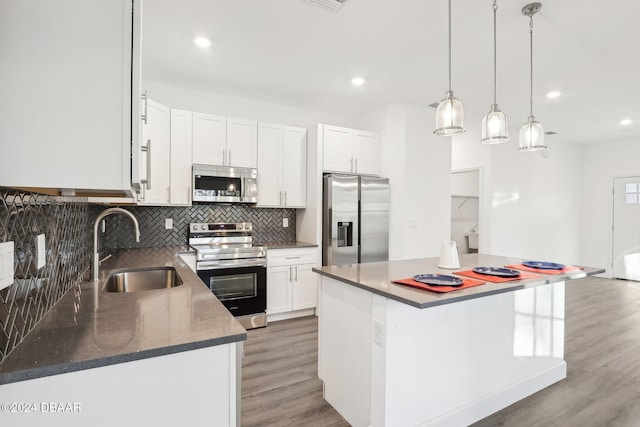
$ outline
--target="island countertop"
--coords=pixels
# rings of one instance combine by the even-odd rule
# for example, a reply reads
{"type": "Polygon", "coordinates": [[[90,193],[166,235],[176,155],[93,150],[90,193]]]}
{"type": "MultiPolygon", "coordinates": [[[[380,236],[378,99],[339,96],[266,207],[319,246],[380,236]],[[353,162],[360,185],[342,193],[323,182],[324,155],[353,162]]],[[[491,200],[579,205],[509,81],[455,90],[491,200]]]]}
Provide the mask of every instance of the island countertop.
{"type": "MultiPolygon", "coordinates": [[[[392,283],[393,280],[405,279],[420,274],[440,274],[455,275],[455,271],[463,271],[472,269],[478,266],[491,267],[500,267],[522,263],[524,259],[482,254],[469,254],[460,256],[461,268],[453,270],[437,268],[439,258],[429,258],[358,264],[334,266],[325,266],[312,269],[316,273],[400,302],[422,309],[434,306],[443,305],[504,292],[533,287],[556,282],[577,279],[606,272],[603,268],[584,267],[580,270],[559,274],[546,274],[538,273],[540,277],[536,278],[498,283],[487,282],[482,285],[445,293],[437,293],[392,283]]],[[[461,278],[465,276],[456,276],[461,278]]]]}
{"type": "Polygon", "coordinates": [[[178,255],[183,248],[177,247],[121,249],[101,265],[99,282],[80,282],[65,294],[26,337],[22,343],[14,349],[0,365],[0,384],[9,383],[103,366],[246,340],[247,335],[245,330],[178,255]],[[184,283],[176,288],[124,293],[105,292],[100,290],[111,270],[146,267],[174,267],[184,283]]]}

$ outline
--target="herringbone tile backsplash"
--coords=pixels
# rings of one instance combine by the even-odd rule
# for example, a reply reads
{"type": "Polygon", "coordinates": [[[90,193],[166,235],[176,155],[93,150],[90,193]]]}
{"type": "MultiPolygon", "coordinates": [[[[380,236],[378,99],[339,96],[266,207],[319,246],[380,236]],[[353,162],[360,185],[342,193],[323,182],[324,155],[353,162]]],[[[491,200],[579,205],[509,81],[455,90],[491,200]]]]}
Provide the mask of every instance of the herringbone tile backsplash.
{"type": "MultiPolygon", "coordinates": [[[[179,246],[186,246],[188,242],[189,223],[196,222],[252,222],[254,231],[253,239],[255,244],[294,242],[296,238],[296,209],[277,209],[255,208],[244,205],[196,205],[189,207],[168,207],[122,206],[136,216],[140,224],[140,242],[136,243],[134,238],[133,225],[130,219],[122,215],[111,215],[106,218],[106,231],[101,241],[101,249],[106,248],[111,249],[137,247],[179,246]],[[165,218],[173,218],[173,229],[165,230],[165,218]],[[287,228],[282,227],[283,218],[288,218],[289,224],[287,228]]],[[[99,207],[90,207],[90,218],[94,218],[105,208],[99,207]]]]}
{"type": "Polygon", "coordinates": [[[7,355],[37,323],[52,306],[77,282],[82,272],[89,267],[88,228],[88,205],[69,198],[56,197],[8,189],[0,187],[0,242],[13,241],[15,245],[14,268],[15,279],[13,284],[0,291],[0,363],[7,355]],[[36,236],[41,233],[45,234],[46,244],[46,265],[38,270],[36,263],[36,236]]]}

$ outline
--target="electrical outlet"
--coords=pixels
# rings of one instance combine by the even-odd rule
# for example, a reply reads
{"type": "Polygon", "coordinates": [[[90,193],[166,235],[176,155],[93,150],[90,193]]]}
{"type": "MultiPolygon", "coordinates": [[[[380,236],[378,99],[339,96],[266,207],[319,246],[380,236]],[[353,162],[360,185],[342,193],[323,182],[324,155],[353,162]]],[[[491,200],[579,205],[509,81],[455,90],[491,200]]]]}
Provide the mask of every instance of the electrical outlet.
{"type": "Polygon", "coordinates": [[[283,227],[286,228],[290,225],[289,224],[288,218],[283,218],[283,227]]]}
{"type": "Polygon", "coordinates": [[[374,337],[373,335],[374,342],[378,344],[383,347],[385,346],[385,335],[384,326],[382,322],[377,320],[375,321],[374,322],[374,337]]]}
{"type": "Polygon", "coordinates": [[[46,243],[45,234],[38,234],[36,241],[36,259],[37,269],[45,267],[46,263],[46,243]]]}
{"type": "Polygon", "coordinates": [[[14,242],[12,241],[0,243],[0,290],[5,288],[11,285],[14,281],[14,242]]]}
{"type": "Polygon", "coordinates": [[[173,219],[171,218],[165,218],[165,229],[170,230],[173,228],[173,219]]]}

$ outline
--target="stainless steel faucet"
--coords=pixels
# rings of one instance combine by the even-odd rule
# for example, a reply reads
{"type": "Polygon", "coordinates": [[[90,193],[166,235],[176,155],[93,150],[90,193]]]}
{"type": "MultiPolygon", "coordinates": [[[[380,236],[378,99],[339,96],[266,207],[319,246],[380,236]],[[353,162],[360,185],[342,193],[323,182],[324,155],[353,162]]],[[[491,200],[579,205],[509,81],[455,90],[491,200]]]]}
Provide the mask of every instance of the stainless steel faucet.
{"type": "Polygon", "coordinates": [[[134,224],[136,242],[139,242],[140,236],[139,225],[135,216],[130,212],[121,208],[108,208],[99,214],[94,222],[93,239],[92,271],[91,277],[91,281],[96,282],[99,280],[99,258],[97,238],[99,223],[107,216],[111,214],[120,213],[130,217],[134,224]]]}

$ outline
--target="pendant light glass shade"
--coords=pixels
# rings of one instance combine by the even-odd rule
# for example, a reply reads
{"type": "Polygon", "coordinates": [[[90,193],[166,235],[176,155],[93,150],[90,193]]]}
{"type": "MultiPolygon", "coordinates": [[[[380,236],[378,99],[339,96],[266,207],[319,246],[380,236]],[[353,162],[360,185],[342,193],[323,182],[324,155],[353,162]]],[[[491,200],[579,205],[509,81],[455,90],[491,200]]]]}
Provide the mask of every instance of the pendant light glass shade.
{"type": "Polygon", "coordinates": [[[450,136],[466,132],[463,125],[464,114],[462,104],[458,99],[454,97],[451,88],[451,0],[448,3],[448,51],[449,89],[445,94],[445,98],[441,101],[436,110],[436,129],[432,132],[439,136],[450,136]]]}
{"type": "Polygon", "coordinates": [[[482,121],[482,135],[481,142],[485,144],[496,144],[505,142],[509,140],[508,122],[506,115],[499,110],[497,104],[497,36],[496,25],[497,5],[496,0],[494,0],[492,5],[494,19],[493,23],[494,59],[494,96],[493,103],[489,112],[485,116],[482,121]]]}
{"type": "Polygon", "coordinates": [[[519,151],[535,151],[547,148],[544,142],[544,131],[542,125],[532,116],[530,116],[527,122],[521,127],[519,135],[519,151]]]}
{"type": "Polygon", "coordinates": [[[453,96],[453,92],[448,91],[445,97],[438,106],[436,112],[436,130],[433,132],[437,135],[448,136],[466,132],[463,126],[463,117],[464,115],[462,103],[458,99],[453,96]]]}
{"type": "Polygon", "coordinates": [[[523,7],[522,14],[529,17],[530,37],[530,114],[526,123],[521,128],[519,134],[519,151],[535,151],[547,148],[544,142],[544,131],[542,125],[533,117],[533,15],[541,10],[542,5],[539,3],[531,3],[523,7]]]}

